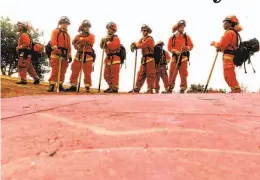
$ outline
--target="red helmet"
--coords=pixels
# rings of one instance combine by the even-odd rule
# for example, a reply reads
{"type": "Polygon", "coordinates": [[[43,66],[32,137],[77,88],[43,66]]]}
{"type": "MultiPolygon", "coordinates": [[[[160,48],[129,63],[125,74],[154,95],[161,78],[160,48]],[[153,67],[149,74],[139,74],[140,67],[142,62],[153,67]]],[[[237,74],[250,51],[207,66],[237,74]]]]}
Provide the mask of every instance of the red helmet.
{"type": "Polygon", "coordinates": [[[18,21],[17,26],[19,25],[26,29],[27,30],[31,29],[30,28],[29,23],[27,22],[22,22],[18,21]]]}
{"type": "Polygon", "coordinates": [[[91,28],[91,24],[89,20],[84,20],[79,27],[78,32],[79,30],[79,32],[83,30],[82,28],[85,27],[91,28]]]}
{"type": "Polygon", "coordinates": [[[223,22],[227,21],[233,23],[235,25],[239,24],[239,21],[235,15],[230,15],[232,16],[227,16],[223,21],[223,22]]]}
{"type": "Polygon", "coordinates": [[[106,26],[107,29],[110,28],[114,30],[116,33],[117,29],[117,25],[113,22],[109,22],[106,26]]]}
{"type": "Polygon", "coordinates": [[[70,21],[68,17],[66,16],[62,16],[59,21],[59,24],[64,23],[68,23],[70,26],[70,21]]]}

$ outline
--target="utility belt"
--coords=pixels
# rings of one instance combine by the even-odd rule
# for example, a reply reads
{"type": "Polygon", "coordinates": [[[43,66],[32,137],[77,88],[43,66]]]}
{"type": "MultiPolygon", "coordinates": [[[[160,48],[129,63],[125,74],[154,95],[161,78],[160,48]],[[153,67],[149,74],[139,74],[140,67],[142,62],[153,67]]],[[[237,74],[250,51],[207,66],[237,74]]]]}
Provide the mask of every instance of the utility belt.
{"type": "Polygon", "coordinates": [[[68,49],[63,47],[58,47],[59,50],[61,50],[61,57],[65,58],[66,60],[68,57],[68,49]]]}
{"type": "Polygon", "coordinates": [[[111,65],[113,63],[114,57],[115,56],[121,57],[120,56],[119,52],[116,53],[108,53],[107,56],[108,60],[111,60],[111,65]]]}
{"type": "MultiPolygon", "coordinates": [[[[87,54],[91,56],[93,59],[94,57],[93,52],[84,52],[83,63],[84,62],[86,62],[86,58],[87,54]]],[[[78,61],[82,61],[81,60],[83,53],[83,52],[77,52],[78,54],[78,61]]]]}
{"type": "Polygon", "coordinates": [[[225,50],[224,53],[225,54],[235,55],[235,50],[225,50]]]}
{"type": "Polygon", "coordinates": [[[22,57],[25,59],[27,59],[29,55],[32,55],[32,49],[20,49],[19,48],[18,53],[19,58],[22,57]]]}
{"type": "Polygon", "coordinates": [[[145,66],[146,66],[147,62],[147,57],[154,58],[154,55],[152,54],[145,54],[147,55],[143,55],[142,58],[142,63],[141,64],[145,66]]]}

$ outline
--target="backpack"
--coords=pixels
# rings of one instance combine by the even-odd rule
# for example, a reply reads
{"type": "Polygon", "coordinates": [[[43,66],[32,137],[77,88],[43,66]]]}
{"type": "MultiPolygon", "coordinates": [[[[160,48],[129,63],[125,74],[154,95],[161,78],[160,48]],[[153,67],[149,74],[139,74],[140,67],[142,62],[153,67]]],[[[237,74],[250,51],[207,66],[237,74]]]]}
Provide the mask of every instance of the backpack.
{"type": "MultiPolygon", "coordinates": [[[[49,41],[45,47],[45,52],[47,55],[49,59],[53,50],[51,46],[51,41],[49,41]]],[[[57,37],[57,41],[58,43],[58,38],[61,32],[63,32],[67,34],[68,33],[63,31],[59,28],[57,28],[59,31],[57,37]]]]}
{"type": "MultiPolygon", "coordinates": [[[[125,45],[120,44],[120,49],[118,53],[117,54],[120,58],[120,62],[122,68],[122,64],[123,66],[125,59],[126,61],[126,50],[124,46],[125,45]]],[[[118,35],[113,35],[111,39],[112,42],[113,40],[113,38],[118,35]]]]}
{"type": "Polygon", "coordinates": [[[162,59],[162,55],[164,55],[165,58],[166,54],[162,47],[158,45],[157,44],[154,48],[154,52],[153,56],[154,54],[155,63],[156,67],[159,65],[162,59]]]}
{"type": "Polygon", "coordinates": [[[92,48],[92,54],[93,62],[95,62],[96,56],[95,50],[92,48]]]}
{"type": "Polygon", "coordinates": [[[236,66],[239,67],[243,65],[241,64],[244,64],[245,72],[246,72],[245,64],[247,60],[249,65],[251,63],[250,56],[252,56],[254,53],[259,51],[259,41],[255,38],[251,39],[247,41],[242,41],[240,34],[236,31],[237,30],[232,29],[237,35],[237,46],[238,48],[236,49],[232,46],[231,46],[234,50],[234,57],[233,61],[236,66]],[[239,41],[239,46],[238,44],[239,41]]]}
{"type": "Polygon", "coordinates": [[[26,35],[27,33],[29,37],[31,42],[31,49],[29,50],[25,50],[25,56],[23,57],[27,58],[28,55],[31,54],[32,58],[33,61],[37,60],[37,59],[42,57],[42,53],[44,52],[44,45],[39,43],[35,43],[32,38],[30,34],[26,32],[26,35]]]}
{"type": "MultiPolygon", "coordinates": [[[[185,42],[185,46],[188,46],[187,34],[185,32],[184,34],[185,42]]],[[[190,57],[190,52],[188,51],[181,54],[184,55],[188,57],[188,62],[190,57]]],[[[175,40],[176,38],[175,33],[172,38],[173,46],[175,46],[175,40]]]]}

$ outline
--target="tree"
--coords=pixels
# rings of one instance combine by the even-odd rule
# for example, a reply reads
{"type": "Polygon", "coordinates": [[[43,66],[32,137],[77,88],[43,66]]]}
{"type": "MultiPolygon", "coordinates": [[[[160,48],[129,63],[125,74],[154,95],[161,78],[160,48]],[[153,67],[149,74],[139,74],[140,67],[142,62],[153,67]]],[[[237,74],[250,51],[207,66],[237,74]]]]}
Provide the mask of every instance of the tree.
{"type": "MultiPolygon", "coordinates": [[[[18,36],[17,30],[17,26],[16,24],[12,24],[10,18],[8,17],[2,17],[0,18],[1,28],[1,71],[3,75],[7,75],[10,76],[18,72],[18,57],[16,51],[18,36]]],[[[48,67],[47,68],[48,64],[47,56],[44,54],[42,57],[38,58],[34,58],[32,59],[32,63],[34,66],[37,73],[41,79],[43,79],[45,73],[49,72],[48,67]]],[[[29,32],[34,43],[35,42],[39,42],[39,38],[43,35],[43,31],[38,31],[40,30],[32,28],[29,32]]]]}

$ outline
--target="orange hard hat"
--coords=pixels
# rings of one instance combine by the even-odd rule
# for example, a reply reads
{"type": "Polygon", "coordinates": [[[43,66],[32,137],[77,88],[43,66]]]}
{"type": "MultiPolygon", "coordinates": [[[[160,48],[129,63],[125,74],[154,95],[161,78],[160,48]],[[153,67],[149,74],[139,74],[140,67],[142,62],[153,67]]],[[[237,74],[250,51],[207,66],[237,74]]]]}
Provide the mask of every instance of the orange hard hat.
{"type": "Polygon", "coordinates": [[[114,30],[116,33],[117,29],[117,25],[113,22],[109,22],[106,26],[107,29],[110,28],[114,30]]]}
{"type": "Polygon", "coordinates": [[[235,25],[240,23],[239,22],[239,21],[235,15],[230,15],[232,16],[227,16],[223,21],[223,22],[228,21],[235,24],[235,25]]]}

